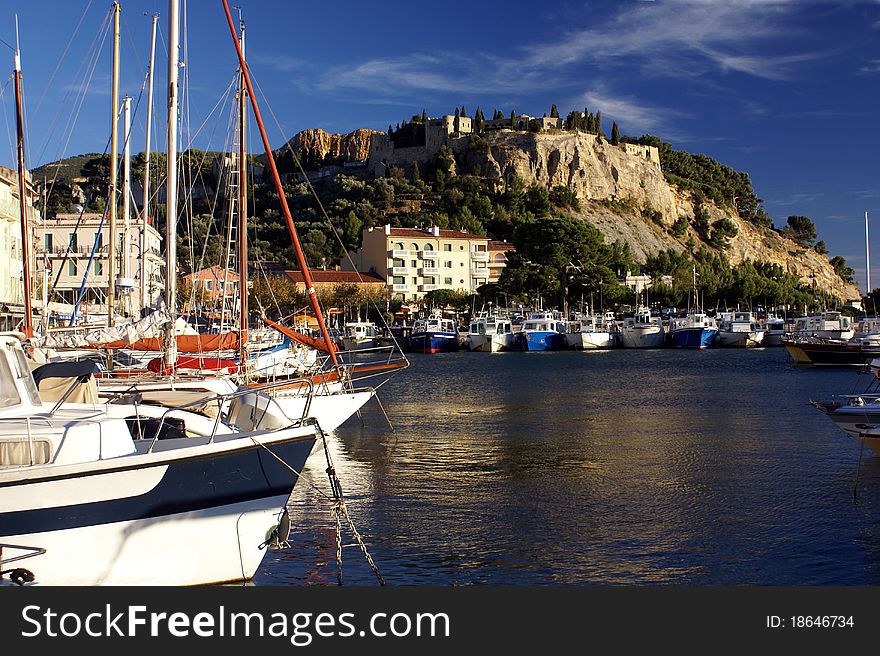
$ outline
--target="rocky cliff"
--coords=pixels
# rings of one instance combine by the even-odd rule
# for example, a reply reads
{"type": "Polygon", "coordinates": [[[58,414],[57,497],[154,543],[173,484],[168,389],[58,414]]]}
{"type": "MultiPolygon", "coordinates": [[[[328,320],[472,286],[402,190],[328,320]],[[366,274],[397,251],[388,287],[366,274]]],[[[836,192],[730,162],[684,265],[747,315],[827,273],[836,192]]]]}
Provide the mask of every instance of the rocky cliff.
{"type": "Polygon", "coordinates": [[[296,153],[307,152],[317,154],[318,158],[323,158],[329,154],[332,158],[345,162],[358,161],[366,161],[369,154],[371,135],[378,134],[375,130],[359,129],[347,134],[332,134],[319,128],[304,130],[293,137],[281,150],[285,149],[289,145],[296,153]]]}
{"type": "MultiPolygon", "coordinates": [[[[679,217],[694,218],[695,208],[690,195],[669,184],[658,164],[584,132],[523,132],[502,130],[484,133],[479,139],[464,137],[453,140],[451,144],[463,169],[469,171],[477,167],[490,178],[508,179],[513,173],[528,183],[535,181],[551,188],[560,185],[573,189],[581,200],[580,216],[598,228],[608,241],[623,240],[629,244],[637,260],[644,262],[646,255],[665,249],[683,250],[690,238],[700,240],[691,225],[682,236],[675,237],[667,230],[679,217]]],[[[817,286],[845,300],[861,298],[859,288],[840,279],[825,256],[800,246],[771,229],[757,226],[742,219],[731,210],[704,203],[702,209],[711,223],[725,217],[735,223],[738,229],[725,253],[733,265],[747,259],[774,262],[809,284],[814,274],[817,286]]]]}

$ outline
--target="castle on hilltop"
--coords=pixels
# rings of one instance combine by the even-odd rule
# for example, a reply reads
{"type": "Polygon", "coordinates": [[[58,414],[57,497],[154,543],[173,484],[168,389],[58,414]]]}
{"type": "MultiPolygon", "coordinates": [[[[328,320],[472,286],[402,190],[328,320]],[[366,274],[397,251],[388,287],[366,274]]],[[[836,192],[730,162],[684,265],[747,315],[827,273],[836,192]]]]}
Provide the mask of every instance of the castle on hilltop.
{"type": "MultiPolygon", "coordinates": [[[[391,131],[372,135],[366,167],[368,173],[378,177],[385,175],[387,169],[393,166],[409,170],[416,164],[431,160],[438,156],[443,146],[454,147],[472,135],[503,130],[540,133],[584,133],[583,130],[566,128],[564,119],[557,117],[535,117],[525,114],[482,120],[478,130],[475,125],[475,119],[457,114],[434,118],[414,116],[408,127],[416,126],[418,130],[405,145],[397,143],[391,131]]],[[[654,146],[621,142],[620,147],[629,155],[640,157],[660,166],[659,150],[654,146]]]]}

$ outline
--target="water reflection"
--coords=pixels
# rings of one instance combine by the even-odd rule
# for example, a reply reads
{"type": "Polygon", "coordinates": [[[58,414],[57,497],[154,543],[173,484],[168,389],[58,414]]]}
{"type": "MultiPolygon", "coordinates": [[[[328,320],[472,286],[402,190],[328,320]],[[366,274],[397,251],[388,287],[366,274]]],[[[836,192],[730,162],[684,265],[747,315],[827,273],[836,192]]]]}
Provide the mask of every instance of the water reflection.
{"type": "MultiPolygon", "coordinates": [[[[394,427],[389,427],[378,406],[371,404],[331,435],[330,450],[354,519],[387,583],[400,585],[601,583],[606,584],[867,584],[879,581],[880,458],[865,455],[860,471],[859,505],[851,500],[859,447],[807,402],[852,388],[855,372],[846,369],[798,370],[789,367],[784,348],[759,351],[611,351],[602,353],[448,354],[413,358],[411,369],[396,376],[379,393],[394,427]]],[[[291,500],[292,550],[269,554],[257,578],[258,584],[336,584],[335,533],[323,453],[314,452],[291,500]]],[[[345,549],[343,573],[346,584],[373,585],[377,582],[357,547],[345,549]]]]}

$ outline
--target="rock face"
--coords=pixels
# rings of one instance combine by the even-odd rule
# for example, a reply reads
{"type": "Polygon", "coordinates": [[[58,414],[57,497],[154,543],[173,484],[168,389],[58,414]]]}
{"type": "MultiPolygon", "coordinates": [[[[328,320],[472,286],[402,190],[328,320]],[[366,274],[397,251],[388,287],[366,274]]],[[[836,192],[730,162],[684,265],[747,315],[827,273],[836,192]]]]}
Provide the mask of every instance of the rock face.
{"type": "MultiPolygon", "coordinates": [[[[694,217],[695,209],[689,195],[670,185],[657,163],[584,132],[527,132],[502,130],[482,134],[479,139],[461,137],[450,142],[459,166],[465,171],[478,170],[489,178],[508,180],[514,174],[527,183],[537,182],[548,187],[565,186],[575,191],[581,202],[580,216],[600,230],[608,241],[622,240],[628,243],[638,261],[644,262],[647,255],[666,249],[684,250],[690,237],[700,241],[691,225],[681,237],[672,236],[667,229],[681,216],[690,222],[694,217]]],[[[748,259],[776,263],[806,283],[811,283],[815,275],[816,286],[845,300],[862,298],[856,285],[846,283],[838,276],[826,257],[796,244],[771,229],[759,227],[742,219],[730,210],[705,203],[702,208],[710,224],[724,217],[735,223],[739,231],[724,253],[733,265],[748,259]]]]}
{"type": "Polygon", "coordinates": [[[304,130],[293,137],[288,143],[296,153],[307,151],[315,153],[322,158],[329,154],[332,158],[339,159],[345,162],[364,161],[368,159],[371,138],[373,134],[380,134],[373,130],[359,129],[347,134],[330,134],[319,128],[304,130]]]}

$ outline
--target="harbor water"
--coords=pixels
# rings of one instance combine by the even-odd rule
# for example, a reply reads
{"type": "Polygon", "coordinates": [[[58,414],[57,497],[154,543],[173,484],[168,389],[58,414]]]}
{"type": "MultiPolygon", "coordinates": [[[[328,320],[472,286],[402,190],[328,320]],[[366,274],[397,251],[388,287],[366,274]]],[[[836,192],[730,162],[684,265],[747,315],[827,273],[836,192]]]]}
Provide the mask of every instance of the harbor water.
{"type": "MultiPolygon", "coordinates": [[[[327,439],[352,518],[387,585],[535,585],[578,584],[625,585],[875,585],[880,583],[880,458],[836,426],[809,402],[863,389],[869,379],[853,367],[794,367],[785,349],[647,350],[486,354],[465,352],[411,356],[411,368],[397,374],[377,391],[382,405],[372,401],[327,439]]],[[[323,452],[314,452],[289,502],[292,524],[289,550],[269,551],[254,581],[258,585],[337,585],[335,526],[323,452]]],[[[377,585],[377,579],[349,531],[343,530],[343,584],[351,586],[377,585]]]]}

